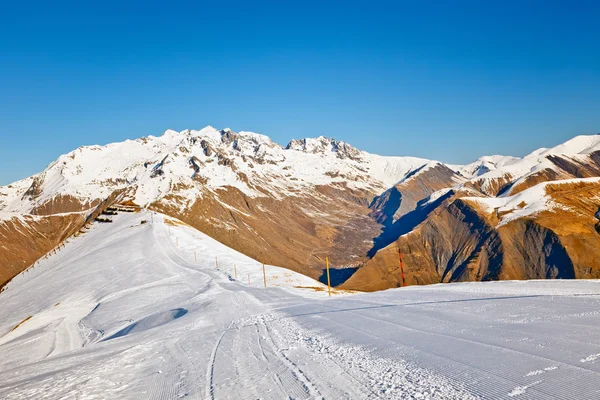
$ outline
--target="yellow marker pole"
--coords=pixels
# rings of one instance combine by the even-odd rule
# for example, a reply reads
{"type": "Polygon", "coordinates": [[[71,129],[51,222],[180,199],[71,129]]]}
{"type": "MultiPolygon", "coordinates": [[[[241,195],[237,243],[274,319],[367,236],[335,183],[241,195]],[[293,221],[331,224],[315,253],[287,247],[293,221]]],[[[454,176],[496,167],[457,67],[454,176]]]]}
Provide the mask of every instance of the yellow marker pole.
{"type": "Polygon", "coordinates": [[[236,264],[234,264],[234,276],[237,281],[237,273],[236,264]]]}
{"type": "Polygon", "coordinates": [[[331,295],[330,276],[329,269],[329,264],[328,257],[326,257],[326,266],[327,276],[328,288],[328,292],[329,298],[331,295]]]}
{"type": "Polygon", "coordinates": [[[266,280],[266,276],[265,267],[264,263],[262,263],[263,273],[264,283],[264,287],[267,287],[266,280]]]}
{"type": "Polygon", "coordinates": [[[218,257],[215,257],[216,269],[218,269],[219,268],[218,263],[218,257]]]}

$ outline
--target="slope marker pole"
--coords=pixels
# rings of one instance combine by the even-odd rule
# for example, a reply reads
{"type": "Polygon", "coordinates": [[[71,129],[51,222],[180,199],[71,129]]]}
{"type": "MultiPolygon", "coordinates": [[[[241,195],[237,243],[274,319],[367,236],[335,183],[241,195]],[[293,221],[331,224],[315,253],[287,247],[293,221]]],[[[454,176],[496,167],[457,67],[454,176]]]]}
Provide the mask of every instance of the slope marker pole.
{"type": "Polygon", "coordinates": [[[196,264],[197,263],[196,250],[194,250],[194,263],[196,264]]]}
{"type": "Polygon", "coordinates": [[[179,247],[178,237],[176,237],[176,246],[179,247]]]}
{"type": "Polygon", "coordinates": [[[328,257],[326,257],[326,268],[327,274],[328,292],[328,296],[331,297],[331,290],[330,279],[329,264],[328,257]]]}
{"type": "Polygon", "coordinates": [[[219,269],[218,262],[218,257],[215,257],[215,262],[217,271],[219,269]]]}
{"type": "Polygon", "coordinates": [[[264,281],[264,287],[267,287],[266,275],[264,262],[263,264],[262,262],[263,275],[264,281]]]}
{"type": "Polygon", "coordinates": [[[236,264],[234,264],[234,279],[238,280],[237,279],[237,273],[236,264]]]}

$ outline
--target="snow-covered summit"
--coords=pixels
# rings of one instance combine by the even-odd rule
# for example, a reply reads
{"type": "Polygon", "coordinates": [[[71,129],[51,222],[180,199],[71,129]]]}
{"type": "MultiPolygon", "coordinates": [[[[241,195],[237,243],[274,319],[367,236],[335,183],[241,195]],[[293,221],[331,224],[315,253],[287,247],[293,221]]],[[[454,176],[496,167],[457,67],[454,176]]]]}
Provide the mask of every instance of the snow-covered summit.
{"type": "Polygon", "coordinates": [[[540,152],[535,152],[531,154],[536,156],[559,155],[589,154],[600,150],[600,134],[593,135],[579,135],[563,143],[548,149],[544,149],[540,152]]]}
{"type": "Polygon", "coordinates": [[[600,135],[583,135],[577,136],[563,143],[550,148],[540,148],[521,158],[505,156],[495,156],[483,157],[472,163],[465,166],[454,166],[455,170],[467,178],[481,182],[484,191],[491,188],[500,189],[503,195],[510,195],[516,189],[521,190],[541,181],[591,177],[599,173],[594,159],[600,159],[596,153],[600,152],[600,135]]]}
{"type": "Polygon", "coordinates": [[[469,164],[462,166],[454,166],[454,169],[458,171],[462,175],[468,178],[474,178],[482,175],[520,160],[521,159],[517,157],[497,155],[490,156],[484,156],[469,164]]]}
{"type": "Polygon", "coordinates": [[[323,136],[320,136],[316,138],[307,138],[299,140],[291,140],[285,149],[301,151],[306,153],[319,154],[335,153],[338,158],[348,158],[357,160],[361,158],[361,151],[343,141],[339,141],[332,138],[327,138],[323,136]]]}

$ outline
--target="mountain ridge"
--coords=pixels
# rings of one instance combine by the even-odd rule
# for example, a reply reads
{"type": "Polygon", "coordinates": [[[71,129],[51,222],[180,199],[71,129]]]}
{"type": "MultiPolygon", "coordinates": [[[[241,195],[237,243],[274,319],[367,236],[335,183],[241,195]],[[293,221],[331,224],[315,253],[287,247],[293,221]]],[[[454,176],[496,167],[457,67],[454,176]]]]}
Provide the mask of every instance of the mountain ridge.
{"type": "MultiPolygon", "coordinates": [[[[465,234],[478,236],[477,232],[507,231],[515,221],[531,219],[548,212],[565,212],[566,206],[553,210],[553,198],[559,191],[548,194],[549,182],[561,181],[568,185],[596,186],[600,171],[600,135],[581,135],[551,148],[541,148],[521,158],[508,156],[484,156],[467,165],[453,165],[421,158],[381,156],[362,151],[345,142],[323,136],[289,141],[284,147],[262,134],[207,127],[200,130],[166,131],[160,136],[150,136],[103,145],[83,146],[59,157],[42,172],[0,188],[0,224],[24,215],[42,216],[88,214],[118,192],[123,200],[178,218],[227,245],[258,260],[288,268],[315,278],[321,278],[325,255],[337,266],[365,271],[388,246],[401,246],[407,235],[417,236],[428,225],[434,230],[421,239],[427,246],[419,252],[427,252],[444,238],[436,236],[435,231],[460,232],[463,219],[472,214],[476,225],[488,224],[479,231],[465,230],[465,234]],[[442,228],[440,218],[450,225],[442,228]]],[[[427,279],[411,280],[410,284],[443,281],[449,274],[440,269],[446,257],[455,258],[458,242],[445,244],[448,255],[436,255],[427,262],[427,279]]],[[[467,260],[472,257],[480,258],[482,242],[471,249],[471,243],[463,251],[467,260]]],[[[9,242],[23,228],[14,224],[2,236],[9,242]]],[[[508,263],[503,246],[495,260],[499,271],[508,263]]],[[[457,279],[476,279],[484,275],[461,276],[461,267],[449,275],[457,279]]],[[[596,202],[595,197],[590,203],[576,205],[586,209],[585,225],[590,223],[587,213],[596,202]]],[[[377,289],[398,283],[384,277],[377,289]]],[[[378,260],[384,265],[397,265],[390,258],[378,260]]],[[[595,243],[595,237],[590,236],[585,246],[595,243]]],[[[10,269],[18,261],[7,258],[10,269]]],[[[53,244],[66,233],[58,232],[53,244]]],[[[363,289],[359,281],[351,288],[363,289]]],[[[492,276],[521,276],[507,273],[492,276]]],[[[33,249],[32,254],[39,254],[42,249],[33,249]]]]}

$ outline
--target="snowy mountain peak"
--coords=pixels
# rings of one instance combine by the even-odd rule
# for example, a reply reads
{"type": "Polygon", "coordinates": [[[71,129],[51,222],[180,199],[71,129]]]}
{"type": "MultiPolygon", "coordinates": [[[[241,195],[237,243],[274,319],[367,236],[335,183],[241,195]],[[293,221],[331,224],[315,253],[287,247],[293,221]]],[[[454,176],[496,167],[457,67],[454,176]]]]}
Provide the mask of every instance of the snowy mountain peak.
{"type": "Polygon", "coordinates": [[[472,163],[456,168],[462,175],[468,178],[475,178],[483,175],[491,171],[493,171],[520,160],[521,159],[517,157],[497,155],[490,156],[485,156],[481,157],[472,163]]]}
{"type": "Polygon", "coordinates": [[[540,155],[559,155],[563,154],[567,155],[584,154],[589,154],[594,152],[600,150],[600,134],[596,134],[594,135],[579,135],[563,143],[537,154],[540,155]]]}
{"type": "Polygon", "coordinates": [[[338,158],[344,159],[346,158],[355,160],[359,160],[361,157],[361,151],[345,142],[336,140],[333,138],[327,138],[323,136],[320,136],[316,138],[308,138],[290,141],[285,149],[301,151],[306,153],[319,154],[335,153],[338,158]]]}

